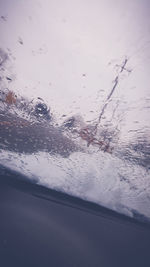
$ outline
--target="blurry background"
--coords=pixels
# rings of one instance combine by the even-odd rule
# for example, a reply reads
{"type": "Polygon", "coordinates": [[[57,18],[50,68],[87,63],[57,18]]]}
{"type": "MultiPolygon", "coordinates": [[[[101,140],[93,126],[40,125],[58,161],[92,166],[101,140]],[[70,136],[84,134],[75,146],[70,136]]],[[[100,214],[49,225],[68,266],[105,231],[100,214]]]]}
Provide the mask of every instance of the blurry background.
{"type": "MultiPolygon", "coordinates": [[[[50,182],[50,177],[45,179],[48,186],[92,200],[115,209],[121,203],[126,206],[130,206],[150,216],[147,210],[150,200],[149,195],[150,191],[149,152],[150,124],[149,120],[150,100],[150,82],[149,78],[150,68],[150,22],[149,18],[150,4],[149,0],[138,0],[128,1],[118,0],[114,1],[104,0],[62,0],[36,0],[0,0],[0,45],[1,61],[0,65],[1,83],[1,90],[10,89],[18,95],[33,99],[41,96],[50,107],[59,126],[67,117],[76,114],[80,114],[86,122],[91,123],[97,122],[103,107],[114,85],[114,80],[118,76],[118,82],[101,119],[99,127],[116,128],[119,132],[118,144],[114,153],[111,157],[103,154],[93,154],[93,158],[89,158],[92,170],[88,170],[88,164],[82,165],[83,173],[73,174],[75,168],[80,169],[77,159],[73,159],[73,166],[67,159],[61,163],[56,160],[58,166],[66,170],[63,176],[54,165],[54,173],[59,175],[55,181],[50,182]],[[66,172],[69,177],[74,177],[69,188],[65,178],[58,182],[58,177],[66,177],[66,172]],[[86,180],[82,185],[77,182],[77,190],[74,185],[76,180],[79,176],[86,180]],[[100,192],[96,193],[95,188],[92,176],[98,181],[100,192]],[[118,158],[123,159],[120,175],[116,172],[121,163],[117,163],[118,158]],[[103,164],[99,166],[97,162],[110,162],[102,172],[103,164]],[[102,195],[104,183],[102,181],[105,176],[106,198],[102,195]],[[124,70],[120,73],[121,68],[126,59],[127,63],[124,70]],[[3,55],[7,55],[8,59],[2,64],[3,55]],[[71,170],[69,175],[65,168],[71,170]],[[110,187],[110,181],[115,184],[110,187]],[[91,187],[93,193],[89,193],[91,187]],[[127,159],[128,164],[123,162],[127,159]],[[137,191],[134,190],[137,185],[137,191]],[[79,187],[82,187],[81,193],[79,187]],[[116,162],[116,169],[115,164],[111,162],[116,162]]],[[[22,155],[22,162],[17,157],[17,163],[15,163],[13,154],[12,167],[16,164],[18,169],[22,168],[23,164],[29,162],[29,156],[22,155]]],[[[36,175],[38,171],[36,159],[32,154],[34,164],[28,168],[30,173],[36,175]]],[[[49,175],[49,160],[44,163],[46,167],[41,174],[42,180],[49,175]]],[[[1,156],[1,163],[8,162],[8,155],[3,152],[1,156]]],[[[40,161],[49,156],[40,155],[40,161]]],[[[86,161],[82,154],[79,160],[86,161]]]]}

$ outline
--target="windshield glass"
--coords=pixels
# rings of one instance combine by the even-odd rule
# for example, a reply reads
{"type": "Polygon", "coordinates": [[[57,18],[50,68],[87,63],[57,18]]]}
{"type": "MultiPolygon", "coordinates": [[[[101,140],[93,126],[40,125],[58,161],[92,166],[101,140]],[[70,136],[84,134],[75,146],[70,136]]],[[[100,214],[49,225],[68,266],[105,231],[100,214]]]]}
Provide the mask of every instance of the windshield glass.
{"type": "Polygon", "coordinates": [[[22,173],[29,179],[41,185],[96,203],[132,217],[136,216],[150,220],[150,124],[149,120],[150,102],[150,80],[149,76],[150,62],[150,22],[149,18],[150,2],[146,0],[130,1],[119,0],[115,2],[106,0],[96,1],[66,1],[1,0],[0,5],[0,30],[1,34],[0,55],[0,165],[22,173]]]}

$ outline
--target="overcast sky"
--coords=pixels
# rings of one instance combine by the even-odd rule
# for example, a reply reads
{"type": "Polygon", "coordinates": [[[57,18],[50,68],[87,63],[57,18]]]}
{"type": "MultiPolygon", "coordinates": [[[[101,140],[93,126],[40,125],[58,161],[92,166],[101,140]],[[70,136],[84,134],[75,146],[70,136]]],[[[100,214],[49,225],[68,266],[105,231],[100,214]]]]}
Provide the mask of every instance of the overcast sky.
{"type": "Polygon", "coordinates": [[[120,107],[125,113],[125,124],[127,128],[127,121],[131,128],[140,127],[133,123],[138,120],[141,127],[147,123],[149,117],[145,105],[149,105],[150,93],[150,21],[149,17],[150,11],[150,0],[144,0],[53,0],[0,0],[0,45],[6,52],[8,47],[16,60],[12,59],[13,72],[16,76],[15,80],[9,85],[11,89],[29,97],[42,97],[49,103],[52,108],[53,112],[59,115],[67,114],[81,113],[86,120],[98,117],[98,115],[105,100],[113,85],[112,81],[114,80],[117,74],[115,64],[121,64],[126,56],[128,59],[127,69],[132,70],[132,73],[125,72],[120,78],[119,84],[113,96],[114,103],[120,100],[120,107]]]}

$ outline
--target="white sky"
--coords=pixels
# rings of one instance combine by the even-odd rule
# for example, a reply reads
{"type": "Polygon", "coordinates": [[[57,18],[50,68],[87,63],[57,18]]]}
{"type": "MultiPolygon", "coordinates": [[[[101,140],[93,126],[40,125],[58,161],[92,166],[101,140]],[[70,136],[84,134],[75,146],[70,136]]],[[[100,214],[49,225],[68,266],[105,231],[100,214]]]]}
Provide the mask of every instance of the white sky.
{"type": "Polygon", "coordinates": [[[143,109],[142,105],[145,105],[145,99],[150,97],[150,87],[149,83],[150,65],[150,22],[149,18],[150,10],[150,1],[146,0],[47,0],[0,0],[0,16],[5,16],[7,20],[0,19],[0,46],[4,49],[10,49],[15,59],[12,63],[16,75],[16,79],[10,86],[19,93],[31,97],[35,97],[39,96],[48,101],[54,112],[60,115],[67,114],[81,113],[87,119],[96,118],[108,93],[112,87],[112,82],[116,74],[114,65],[122,62],[125,56],[129,56],[128,68],[134,69],[130,75],[123,75],[113,98],[122,102],[127,103],[121,106],[126,112],[126,126],[134,128],[134,121],[138,119],[140,124],[146,125],[149,117],[148,112],[143,109]],[[20,37],[23,42],[22,46],[19,42],[20,37]],[[109,61],[113,64],[108,65],[109,61]]]}

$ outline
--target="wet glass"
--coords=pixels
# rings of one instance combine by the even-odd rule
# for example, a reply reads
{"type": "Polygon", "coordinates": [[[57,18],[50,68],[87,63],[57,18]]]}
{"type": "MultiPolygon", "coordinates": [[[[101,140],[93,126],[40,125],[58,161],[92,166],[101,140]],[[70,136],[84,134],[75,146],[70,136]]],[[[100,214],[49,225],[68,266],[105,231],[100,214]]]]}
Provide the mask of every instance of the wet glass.
{"type": "Polygon", "coordinates": [[[0,165],[25,174],[27,178],[47,187],[96,203],[132,217],[150,219],[150,123],[149,119],[150,103],[150,48],[150,23],[149,18],[150,4],[148,0],[126,1],[121,0],[115,1],[67,1],[44,1],[2,0],[0,4],[0,31],[1,35],[0,52],[0,165]]]}

